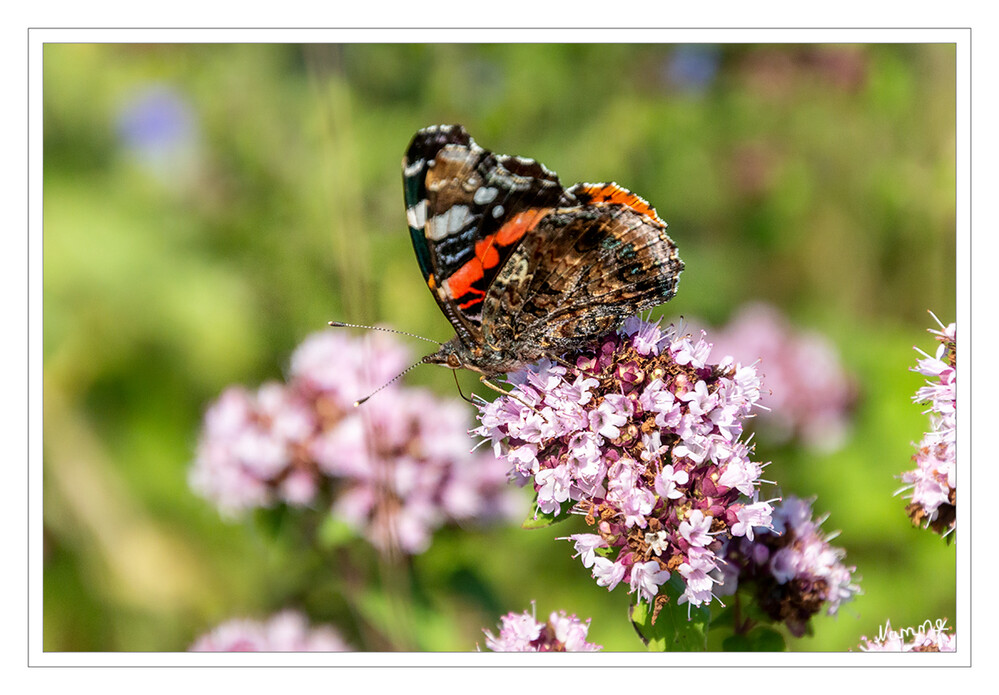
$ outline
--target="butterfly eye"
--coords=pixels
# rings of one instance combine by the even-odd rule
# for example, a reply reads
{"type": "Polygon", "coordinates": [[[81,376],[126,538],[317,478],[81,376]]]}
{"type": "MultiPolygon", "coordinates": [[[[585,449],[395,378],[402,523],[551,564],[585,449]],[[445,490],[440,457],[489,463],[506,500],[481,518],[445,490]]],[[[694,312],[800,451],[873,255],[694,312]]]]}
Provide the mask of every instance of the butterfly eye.
{"type": "Polygon", "coordinates": [[[449,354],[447,358],[447,363],[450,368],[457,369],[462,368],[463,365],[457,355],[453,354],[449,354]]]}

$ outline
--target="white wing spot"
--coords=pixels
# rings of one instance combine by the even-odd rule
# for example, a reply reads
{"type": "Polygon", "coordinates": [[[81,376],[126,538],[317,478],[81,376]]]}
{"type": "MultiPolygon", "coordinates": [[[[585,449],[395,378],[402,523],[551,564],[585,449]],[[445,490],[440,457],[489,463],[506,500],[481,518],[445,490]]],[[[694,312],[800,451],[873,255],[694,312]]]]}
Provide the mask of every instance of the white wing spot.
{"type": "Polygon", "coordinates": [[[472,218],[467,205],[454,205],[446,211],[431,218],[426,228],[426,236],[433,241],[439,241],[461,230],[472,218]]]}
{"type": "Polygon", "coordinates": [[[404,174],[407,178],[413,176],[419,172],[423,167],[426,161],[422,158],[404,168],[404,174]]]}
{"type": "Polygon", "coordinates": [[[479,205],[484,205],[493,201],[496,197],[498,193],[498,189],[493,187],[482,187],[477,189],[476,189],[473,195],[473,202],[479,205]]]}
{"type": "Polygon", "coordinates": [[[461,230],[471,218],[469,207],[465,205],[453,205],[446,214],[448,218],[447,223],[447,234],[453,234],[461,230]]]}
{"type": "Polygon", "coordinates": [[[422,200],[414,206],[407,208],[407,219],[410,227],[417,229],[421,229],[424,227],[426,219],[426,200],[422,200]]]}
{"type": "Polygon", "coordinates": [[[492,214],[494,218],[499,218],[504,214],[505,210],[502,205],[496,205],[492,210],[492,214]]]}

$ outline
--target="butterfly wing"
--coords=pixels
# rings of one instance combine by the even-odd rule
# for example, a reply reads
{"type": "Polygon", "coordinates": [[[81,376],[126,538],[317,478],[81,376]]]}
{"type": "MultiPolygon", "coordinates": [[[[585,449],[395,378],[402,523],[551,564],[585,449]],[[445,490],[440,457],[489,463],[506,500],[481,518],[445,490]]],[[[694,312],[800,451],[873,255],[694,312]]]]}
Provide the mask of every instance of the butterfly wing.
{"type": "Polygon", "coordinates": [[[426,127],[415,135],[403,160],[404,195],[411,237],[421,270],[436,300],[464,343],[469,346],[481,343],[483,301],[496,276],[531,230],[555,207],[574,203],[561,185],[556,175],[534,160],[495,154],[479,147],[460,125],[426,127]]]}
{"type": "Polygon", "coordinates": [[[483,323],[489,328],[484,340],[500,351],[514,345],[533,347],[523,351],[528,358],[574,349],[619,327],[626,318],[665,302],[674,296],[683,264],[666,230],[667,226],[645,200],[615,184],[577,184],[566,192],[582,204],[554,211],[546,216],[510,258],[484,302],[483,323]]]}

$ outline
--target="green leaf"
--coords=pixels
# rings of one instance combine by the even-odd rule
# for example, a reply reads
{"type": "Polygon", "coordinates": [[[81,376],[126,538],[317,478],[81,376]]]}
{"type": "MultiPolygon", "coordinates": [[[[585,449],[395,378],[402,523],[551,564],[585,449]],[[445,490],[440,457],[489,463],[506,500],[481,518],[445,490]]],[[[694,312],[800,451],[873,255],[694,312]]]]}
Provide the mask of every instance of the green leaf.
{"type": "Polygon", "coordinates": [[[636,630],[650,651],[702,651],[706,650],[708,624],[710,619],[710,611],[704,606],[693,607],[688,604],[679,605],[677,601],[682,592],[682,580],[675,574],[667,583],[660,587],[660,593],[665,592],[670,601],[664,604],[653,622],[653,608],[647,603],[638,601],[631,607],[630,616],[636,630]]]}
{"type": "Polygon", "coordinates": [[[754,592],[750,591],[743,591],[743,587],[740,585],[740,595],[743,599],[740,604],[741,614],[743,621],[751,621],[751,623],[771,623],[773,619],[769,615],[762,607],[754,592]]]}
{"type": "Polygon", "coordinates": [[[746,635],[738,634],[734,634],[725,638],[722,643],[723,652],[746,652],[753,651],[751,641],[746,635]]]}
{"type": "Polygon", "coordinates": [[[779,652],[787,649],[781,632],[766,626],[758,626],[747,634],[733,634],[724,639],[722,645],[725,652],[779,652]]]}
{"type": "Polygon", "coordinates": [[[749,651],[760,652],[777,652],[786,650],[786,645],[782,634],[778,631],[770,627],[764,626],[758,626],[749,633],[748,638],[750,645],[749,651]]]}
{"type": "Polygon", "coordinates": [[[724,627],[733,627],[734,623],[734,613],[733,608],[729,607],[723,609],[719,614],[711,616],[710,626],[711,628],[724,627]]]}
{"type": "Polygon", "coordinates": [[[527,529],[536,529],[545,528],[565,520],[570,516],[570,511],[573,505],[569,504],[560,505],[560,511],[557,513],[547,513],[542,511],[537,504],[537,496],[535,495],[530,515],[526,518],[522,524],[522,528],[527,529]]]}

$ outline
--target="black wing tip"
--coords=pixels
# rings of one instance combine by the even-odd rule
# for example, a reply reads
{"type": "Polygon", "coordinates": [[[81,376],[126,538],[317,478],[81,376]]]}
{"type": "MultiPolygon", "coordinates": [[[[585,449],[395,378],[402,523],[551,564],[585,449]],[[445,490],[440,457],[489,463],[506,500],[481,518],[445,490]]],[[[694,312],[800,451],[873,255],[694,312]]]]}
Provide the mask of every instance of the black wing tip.
{"type": "Polygon", "coordinates": [[[459,124],[438,124],[424,127],[417,132],[417,136],[424,135],[432,135],[436,134],[447,135],[452,134],[456,136],[469,136],[463,125],[459,124]]]}
{"type": "Polygon", "coordinates": [[[406,157],[409,162],[413,162],[419,159],[431,158],[446,145],[455,144],[470,147],[476,144],[462,124],[445,124],[428,126],[419,130],[414,136],[407,150],[406,157]]]}

